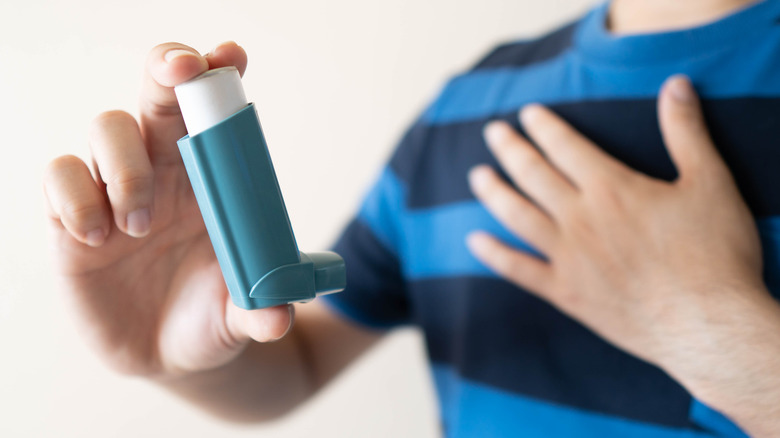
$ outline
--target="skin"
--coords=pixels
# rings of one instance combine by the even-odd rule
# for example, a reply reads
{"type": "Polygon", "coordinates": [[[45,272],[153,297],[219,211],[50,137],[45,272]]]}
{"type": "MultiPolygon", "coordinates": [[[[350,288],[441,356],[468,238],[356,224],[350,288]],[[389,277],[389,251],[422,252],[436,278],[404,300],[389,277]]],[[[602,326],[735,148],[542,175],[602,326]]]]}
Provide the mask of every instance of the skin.
{"type": "Polygon", "coordinates": [[[468,176],[475,196],[508,229],[527,240],[547,257],[547,262],[506,245],[482,231],[468,235],[467,244],[475,256],[500,275],[543,298],[614,345],[665,370],[702,401],[728,415],[754,436],[779,436],[780,427],[780,338],[766,335],[780,331],[780,307],[763,284],[761,247],[754,221],[729,172],[710,139],[694,92],[686,77],[671,78],[659,96],[659,118],[665,143],[678,169],[679,179],[670,183],[635,172],[602,151],[550,111],[534,104],[521,111],[519,119],[540,151],[503,121],[486,126],[485,136],[491,150],[512,181],[528,198],[524,197],[487,165],[475,167],[468,176]]]}
{"type": "MultiPolygon", "coordinates": [[[[509,229],[527,238],[552,257],[549,265],[505,247],[485,234],[472,235],[468,243],[478,257],[510,280],[527,287],[623,349],[664,368],[702,400],[728,414],[756,436],[780,434],[768,418],[777,408],[777,345],[762,333],[777,329],[780,312],[760,281],[760,254],[754,226],[726,168],[713,151],[696,106],[661,95],[661,110],[665,140],[684,176],[672,185],[650,180],[609,159],[552,114],[537,106],[523,112],[525,127],[557,167],[550,167],[523,139],[501,127],[491,127],[489,143],[516,182],[545,203],[535,208],[483,167],[471,173],[476,195],[509,229]],[[680,145],[696,144],[690,153],[680,145]],[[716,243],[710,236],[725,236],[716,243]]],[[[205,56],[182,44],[168,43],[153,48],[147,60],[138,121],[125,112],[111,111],[99,115],[90,127],[91,167],[72,155],[52,160],[44,176],[44,191],[49,202],[52,245],[62,286],[84,335],[107,364],[121,373],[149,378],[216,415],[232,421],[253,422],[275,418],[298,406],[383,336],[348,324],[316,303],[298,306],[294,326],[292,306],[247,312],[231,304],[175,144],[186,133],[172,87],[210,68],[235,65],[243,75],[247,62],[246,53],[234,43],[224,43],[205,56]]],[[[613,5],[611,29],[625,32],[663,29],[666,12],[685,9],[685,18],[665,25],[692,26],[711,16],[706,5],[728,3],[690,0],[691,9],[668,1],[617,0],[613,5]],[[647,17],[641,27],[629,17],[647,17]]]]}
{"type": "Polygon", "coordinates": [[[300,404],[381,335],[357,329],[314,304],[299,306],[300,322],[292,329],[292,305],[249,312],[232,305],[175,142],[186,133],[172,87],[212,68],[235,65],[243,75],[248,60],[243,49],[234,43],[224,43],[204,57],[183,44],[162,44],[149,53],[140,99],[140,120],[120,111],[102,113],[92,122],[89,132],[94,178],[84,161],[70,155],[52,160],[45,173],[44,190],[49,201],[53,245],[64,289],[85,337],[109,366],[122,373],[151,378],[216,414],[237,421],[254,421],[273,418],[300,404]]]}
{"type": "Polygon", "coordinates": [[[653,32],[681,29],[702,25],[715,20],[735,10],[761,0],[613,0],[611,5],[608,24],[611,31],[616,34],[629,34],[653,32]]]}

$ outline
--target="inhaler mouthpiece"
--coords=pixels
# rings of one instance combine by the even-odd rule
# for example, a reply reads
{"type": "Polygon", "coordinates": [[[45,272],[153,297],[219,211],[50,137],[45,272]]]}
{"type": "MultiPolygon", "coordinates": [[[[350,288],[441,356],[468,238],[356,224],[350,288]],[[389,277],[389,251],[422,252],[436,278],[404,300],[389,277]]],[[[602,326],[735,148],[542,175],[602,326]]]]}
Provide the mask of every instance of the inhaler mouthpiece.
{"type": "Polygon", "coordinates": [[[243,108],[248,104],[238,71],[234,66],[210,70],[174,88],[188,134],[192,137],[218,124],[243,108]]]}

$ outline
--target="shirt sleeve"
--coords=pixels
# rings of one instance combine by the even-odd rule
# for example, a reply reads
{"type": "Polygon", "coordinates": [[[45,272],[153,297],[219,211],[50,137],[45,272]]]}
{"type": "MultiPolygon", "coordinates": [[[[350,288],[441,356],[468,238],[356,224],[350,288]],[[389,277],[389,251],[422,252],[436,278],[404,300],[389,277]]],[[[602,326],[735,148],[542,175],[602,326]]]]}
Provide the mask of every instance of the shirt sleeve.
{"type": "MultiPolygon", "coordinates": [[[[413,322],[413,308],[407,292],[407,280],[404,274],[405,249],[407,238],[404,227],[409,197],[407,192],[413,181],[417,179],[419,167],[427,158],[426,151],[432,136],[430,120],[447,102],[447,84],[411,127],[407,131],[397,146],[391,158],[363,201],[359,212],[346,227],[333,249],[345,259],[348,285],[344,291],[322,297],[323,301],[336,312],[361,325],[376,328],[388,328],[413,322]]],[[[502,47],[492,51],[478,63],[478,69],[504,52],[502,47]]]]}
{"type": "Polygon", "coordinates": [[[345,228],[333,249],[343,257],[346,265],[347,285],[344,291],[322,297],[323,301],[337,313],[361,325],[381,329],[412,323],[412,312],[403,267],[405,240],[403,218],[406,205],[406,178],[426,140],[425,125],[419,122],[408,131],[399,144],[390,160],[366,195],[357,214],[345,228]]]}

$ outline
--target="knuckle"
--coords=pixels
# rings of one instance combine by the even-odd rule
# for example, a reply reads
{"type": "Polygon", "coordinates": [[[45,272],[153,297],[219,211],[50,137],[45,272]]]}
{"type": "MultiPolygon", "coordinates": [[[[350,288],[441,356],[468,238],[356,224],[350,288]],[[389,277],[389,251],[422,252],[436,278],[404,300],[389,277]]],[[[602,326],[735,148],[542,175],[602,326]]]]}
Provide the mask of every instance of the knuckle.
{"type": "Polygon", "coordinates": [[[540,117],[536,125],[536,132],[541,144],[553,144],[565,141],[566,135],[565,130],[561,129],[560,125],[557,124],[555,120],[546,116],[544,117],[540,117]]]}
{"type": "Polygon", "coordinates": [[[511,218],[513,216],[512,199],[506,191],[502,190],[497,192],[493,194],[490,200],[491,208],[494,212],[497,217],[503,219],[511,218]]]}
{"type": "Polygon", "coordinates": [[[494,255],[495,262],[499,272],[502,272],[506,277],[515,278],[522,268],[521,264],[517,258],[512,256],[508,251],[497,249],[494,255]]]}
{"type": "Polygon", "coordinates": [[[516,170],[520,178],[524,179],[533,180],[539,178],[544,167],[543,160],[539,154],[533,151],[526,150],[519,153],[516,162],[516,170]]]}
{"type": "Polygon", "coordinates": [[[567,219],[567,225],[571,234],[577,236],[578,240],[590,241],[592,239],[596,239],[598,234],[594,225],[586,215],[573,215],[567,219]]]}
{"type": "Polygon", "coordinates": [[[698,122],[701,118],[701,114],[698,108],[694,106],[686,105],[679,105],[675,107],[676,111],[675,118],[673,119],[682,124],[688,124],[698,122]]]}
{"type": "Polygon", "coordinates": [[[127,167],[116,172],[109,176],[105,182],[109,190],[120,195],[135,195],[148,191],[152,184],[152,173],[148,171],[135,167],[127,167]]]}
{"type": "Polygon", "coordinates": [[[502,194],[498,200],[501,203],[497,206],[503,218],[512,219],[520,218],[523,214],[523,209],[521,203],[520,194],[508,189],[502,194]]]}
{"type": "Polygon", "coordinates": [[[592,191],[597,202],[602,208],[620,211],[624,210],[626,206],[626,201],[623,188],[631,184],[629,181],[625,181],[618,183],[602,178],[594,178],[590,183],[592,191]]]}
{"type": "Polygon", "coordinates": [[[79,199],[72,199],[65,202],[62,206],[61,216],[77,224],[82,224],[94,222],[98,222],[102,215],[102,207],[97,203],[79,199]]]}
{"type": "Polygon", "coordinates": [[[47,179],[81,166],[85,165],[81,159],[73,155],[64,155],[51,160],[47,165],[44,174],[47,179]]]}
{"type": "Polygon", "coordinates": [[[511,257],[507,256],[507,266],[508,272],[512,273],[515,278],[521,280],[523,276],[521,275],[524,271],[524,266],[520,259],[515,257],[511,257]]]}
{"type": "Polygon", "coordinates": [[[132,377],[150,377],[156,374],[159,370],[156,364],[157,361],[153,353],[146,351],[147,348],[134,345],[130,342],[120,340],[114,341],[120,343],[116,345],[108,344],[104,341],[103,359],[108,368],[117,373],[123,376],[132,377]]]}
{"type": "Polygon", "coordinates": [[[581,307],[583,303],[582,292],[575,287],[565,287],[556,291],[553,297],[553,301],[560,307],[564,309],[571,309],[581,307]]]}
{"type": "Polygon", "coordinates": [[[126,112],[121,110],[111,110],[101,113],[95,117],[90,124],[90,137],[94,137],[94,135],[116,126],[121,125],[135,124],[135,120],[133,116],[126,112]]]}

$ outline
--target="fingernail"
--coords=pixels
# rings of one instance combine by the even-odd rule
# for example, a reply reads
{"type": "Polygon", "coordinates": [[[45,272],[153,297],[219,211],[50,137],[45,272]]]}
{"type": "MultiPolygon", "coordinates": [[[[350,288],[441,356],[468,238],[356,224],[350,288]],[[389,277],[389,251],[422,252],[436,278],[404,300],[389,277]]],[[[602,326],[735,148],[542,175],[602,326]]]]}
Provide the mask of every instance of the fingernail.
{"type": "Polygon", "coordinates": [[[671,96],[680,103],[691,103],[695,99],[693,89],[689,79],[684,76],[677,76],[671,80],[671,83],[669,84],[671,96]]]}
{"type": "Polygon", "coordinates": [[[485,128],[484,133],[486,139],[489,144],[501,143],[506,139],[509,134],[509,128],[505,122],[495,121],[487,124],[485,128]]]}
{"type": "Polygon", "coordinates": [[[149,234],[151,219],[149,210],[144,208],[136,210],[128,214],[127,219],[127,230],[128,234],[134,237],[143,237],[149,234]]]}
{"type": "Polygon", "coordinates": [[[289,323],[287,328],[284,333],[280,338],[286,336],[290,331],[291,330],[294,323],[295,308],[293,304],[289,304],[291,305],[288,305],[289,317],[289,323]]]}
{"type": "Polygon", "coordinates": [[[194,56],[194,53],[190,51],[182,49],[173,49],[166,52],[164,56],[164,60],[169,63],[178,57],[187,55],[194,56]]]}
{"type": "Polygon", "coordinates": [[[272,331],[270,324],[266,321],[265,329],[267,333],[268,342],[274,342],[279,340],[283,338],[288,334],[291,329],[293,325],[294,319],[294,305],[290,304],[286,307],[288,307],[289,321],[288,326],[284,332],[280,336],[276,337],[271,337],[270,334],[272,331]]]}
{"type": "Polygon", "coordinates": [[[227,44],[232,44],[236,45],[238,44],[231,40],[220,43],[211,50],[205,55],[203,56],[213,56],[220,48],[221,47],[227,44]]]}
{"type": "Polygon", "coordinates": [[[105,239],[105,234],[102,229],[98,228],[88,232],[86,235],[86,244],[92,247],[96,247],[101,246],[105,239]]]}

